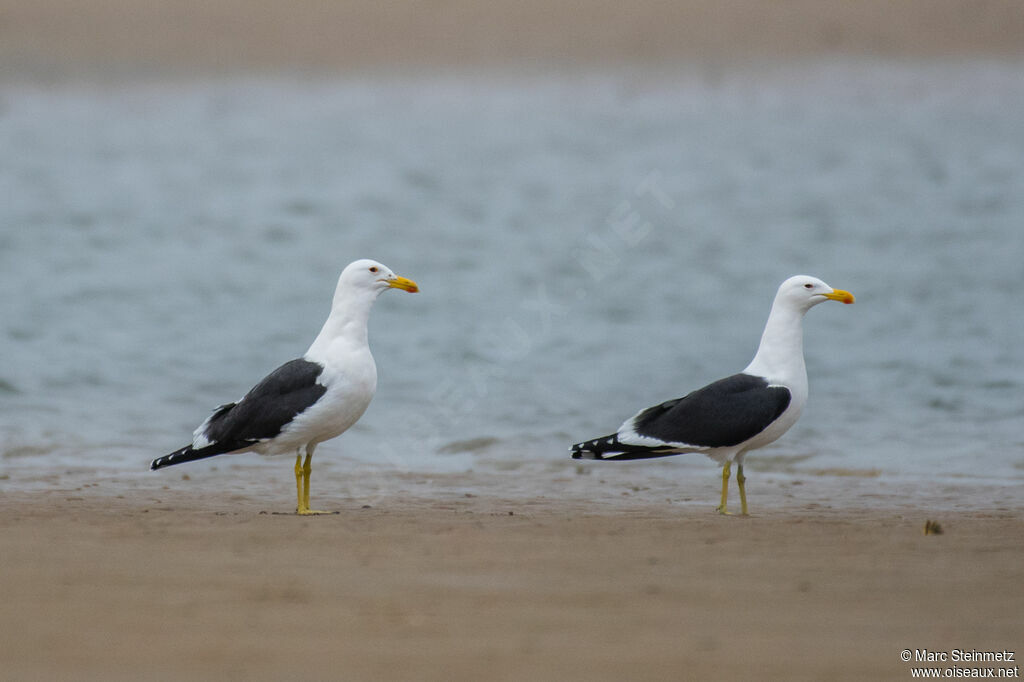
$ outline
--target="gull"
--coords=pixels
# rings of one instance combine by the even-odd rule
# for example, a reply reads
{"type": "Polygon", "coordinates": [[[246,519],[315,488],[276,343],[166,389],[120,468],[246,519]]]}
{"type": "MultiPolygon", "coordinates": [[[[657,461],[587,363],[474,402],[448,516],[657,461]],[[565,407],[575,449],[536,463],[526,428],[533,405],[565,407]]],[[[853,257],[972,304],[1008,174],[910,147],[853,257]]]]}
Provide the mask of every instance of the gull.
{"type": "Polygon", "coordinates": [[[626,460],[654,458],[686,453],[702,453],[723,465],[721,501],[717,511],[727,515],[728,482],[732,463],[736,464],[742,515],[748,514],[743,463],[747,452],[773,443],[796,423],[808,399],[808,383],[804,359],[802,322],[806,312],[819,303],[832,300],[852,305],[855,299],[850,292],[833,288],[818,278],[801,275],[786,279],[778,289],[756,354],[748,366],[739,373],[721,379],[679,398],[643,410],[624,422],[614,434],[571,445],[573,459],[626,460]]]}
{"type": "Polygon", "coordinates": [[[310,509],[309,499],[312,456],[317,445],[340,435],[353,426],[366,410],[376,391],[377,369],[369,348],[367,324],[371,308],[380,294],[392,288],[415,293],[419,287],[412,280],[399,276],[379,262],[362,258],[345,267],[338,280],[330,313],[320,332],[303,356],[285,363],[266,376],[238,401],[221,405],[195,430],[191,444],[151,461],[152,470],[224,454],[254,452],[265,455],[296,454],[294,470],[297,494],[296,514],[305,515],[328,513],[310,509]]]}

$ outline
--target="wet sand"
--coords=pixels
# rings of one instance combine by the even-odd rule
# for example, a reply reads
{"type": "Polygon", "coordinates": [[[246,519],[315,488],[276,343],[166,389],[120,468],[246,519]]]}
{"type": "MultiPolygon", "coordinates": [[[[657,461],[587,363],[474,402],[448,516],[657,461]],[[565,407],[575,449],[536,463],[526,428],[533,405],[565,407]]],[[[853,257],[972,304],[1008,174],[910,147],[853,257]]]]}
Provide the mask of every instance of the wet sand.
{"type": "Polygon", "coordinates": [[[627,474],[590,473],[551,479],[536,495],[494,496],[515,474],[396,475],[397,485],[364,497],[341,497],[330,474],[314,490],[314,506],[338,509],[337,515],[303,519],[286,513],[294,503],[286,475],[267,481],[268,468],[257,466],[249,476],[213,468],[166,476],[78,476],[32,491],[17,491],[9,479],[0,502],[0,632],[0,658],[9,679],[484,679],[635,680],[658,679],[909,679],[909,666],[898,659],[902,648],[1012,650],[1020,645],[1024,519],[1018,499],[1006,505],[998,487],[946,485],[935,493],[870,477],[750,477],[752,518],[716,515],[714,468],[668,497],[627,474]],[[943,535],[922,534],[927,519],[940,521],[943,535]]]}

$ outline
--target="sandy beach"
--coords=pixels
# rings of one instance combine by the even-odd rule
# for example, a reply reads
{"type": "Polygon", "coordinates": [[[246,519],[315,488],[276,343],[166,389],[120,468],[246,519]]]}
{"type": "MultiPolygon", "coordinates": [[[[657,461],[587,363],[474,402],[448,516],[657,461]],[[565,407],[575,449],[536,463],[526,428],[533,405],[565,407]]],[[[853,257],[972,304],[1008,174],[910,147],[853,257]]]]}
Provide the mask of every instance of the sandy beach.
{"type": "Polygon", "coordinates": [[[328,478],[314,494],[314,505],[341,511],[317,518],[291,516],[287,476],[268,483],[264,466],[254,476],[236,476],[224,470],[167,477],[80,476],[32,493],[6,493],[0,500],[2,632],[0,655],[8,679],[426,679],[430,680],[909,679],[909,665],[898,658],[902,649],[1019,649],[1024,524],[1018,504],[1001,504],[999,488],[943,486],[931,499],[923,490],[867,478],[826,476],[805,481],[761,477],[751,484],[753,517],[723,517],[714,512],[713,468],[662,501],[664,491],[637,485],[631,474],[557,480],[529,498],[492,496],[510,475],[396,476],[398,489],[369,497],[342,498],[328,478]],[[926,519],[941,523],[942,535],[923,534],[926,519]]]}
{"type": "Polygon", "coordinates": [[[102,0],[85,4],[58,0],[27,2],[0,0],[0,75],[46,81],[83,78],[104,80],[162,75],[189,77],[242,72],[333,73],[357,70],[459,69],[487,68],[548,70],[572,66],[597,68],[629,64],[676,64],[724,65],[782,58],[806,58],[828,54],[900,57],[1011,56],[1024,51],[1024,12],[1016,0],[873,0],[865,2],[806,0],[766,3],[747,0],[691,0],[669,3],[647,0],[627,4],[598,0],[582,3],[562,1],[502,3],[459,0],[404,3],[243,2],[224,0],[167,4],[153,0],[102,0]]]}

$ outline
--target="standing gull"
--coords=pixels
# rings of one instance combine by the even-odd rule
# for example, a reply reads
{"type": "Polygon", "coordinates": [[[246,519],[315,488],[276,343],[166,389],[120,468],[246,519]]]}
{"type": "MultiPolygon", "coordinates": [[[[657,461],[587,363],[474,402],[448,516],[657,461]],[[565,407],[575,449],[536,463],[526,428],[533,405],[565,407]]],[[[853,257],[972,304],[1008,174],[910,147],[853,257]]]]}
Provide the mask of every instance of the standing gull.
{"type": "Polygon", "coordinates": [[[295,473],[298,502],[296,512],[301,515],[320,514],[309,507],[311,459],[316,446],[345,432],[361,417],[375,394],[377,378],[376,365],[369,349],[367,327],[370,310],[379,295],[391,287],[414,293],[418,291],[416,282],[396,275],[381,263],[363,259],[349,264],[340,275],[334,296],[331,311],[319,334],[303,356],[285,363],[267,376],[238,401],[221,405],[193,432],[193,443],[151,462],[152,470],[223,454],[254,452],[267,455],[296,453],[295,473]]]}
{"type": "Polygon", "coordinates": [[[807,276],[794,276],[782,283],[776,295],[756,355],[742,372],[714,382],[683,397],[643,410],[622,424],[615,434],[575,444],[571,447],[573,459],[633,460],[696,452],[707,455],[723,465],[720,513],[727,514],[727,495],[731,464],[738,464],[737,479],[743,516],[748,514],[743,463],[746,453],[774,442],[797,421],[807,401],[808,383],[803,353],[802,320],[808,309],[828,299],[852,304],[855,296],[846,291],[834,289],[819,279],[807,276]]]}

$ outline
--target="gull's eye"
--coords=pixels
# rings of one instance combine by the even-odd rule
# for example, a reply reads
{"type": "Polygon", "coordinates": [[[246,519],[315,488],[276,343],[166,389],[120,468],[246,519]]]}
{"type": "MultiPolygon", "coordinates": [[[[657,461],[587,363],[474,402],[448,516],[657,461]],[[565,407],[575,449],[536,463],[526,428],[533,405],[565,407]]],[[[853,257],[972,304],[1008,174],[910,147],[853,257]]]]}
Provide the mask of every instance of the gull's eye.
{"type": "Polygon", "coordinates": [[[804,286],[805,289],[813,289],[814,285],[810,283],[806,283],[804,286]]]}
{"type": "Polygon", "coordinates": [[[379,270],[379,268],[375,266],[371,266],[368,270],[372,273],[377,273],[379,270]]]}

